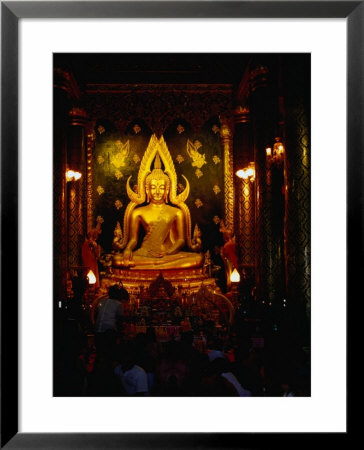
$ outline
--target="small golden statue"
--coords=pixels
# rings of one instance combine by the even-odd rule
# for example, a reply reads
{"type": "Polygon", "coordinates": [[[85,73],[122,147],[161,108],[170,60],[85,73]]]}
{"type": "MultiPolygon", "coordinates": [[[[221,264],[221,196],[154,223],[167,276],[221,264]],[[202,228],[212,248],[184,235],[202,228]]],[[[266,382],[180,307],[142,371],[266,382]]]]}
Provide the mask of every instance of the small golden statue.
{"type": "Polygon", "coordinates": [[[198,267],[203,264],[203,254],[198,253],[201,249],[201,232],[196,225],[193,236],[191,240],[191,224],[190,213],[185,201],[189,193],[189,184],[185,176],[186,186],[184,191],[177,195],[177,177],[171,156],[163,137],[159,140],[153,135],[142,160],[138,176],[138,185],[135,193],[129,186],[130,176],[127,182],[127,192],[131,201],[126,208],[124,219],[124,236],[116,229],[117,235],[113,242],[113,248],[120,253],[114,255],[114,266],[133,269],[178,269],[198,267]],[[146,232],[140,247],[136,249],[141,228],[146,232]],[[187,244],[191,251],[180,251],[187,244]],[[161,158],[165,168],[163,172],[161,158]],[[150,169],[154,161],[153,171],[150,169]],[[146,201],[147,205],[143,205],[146,201]]]}

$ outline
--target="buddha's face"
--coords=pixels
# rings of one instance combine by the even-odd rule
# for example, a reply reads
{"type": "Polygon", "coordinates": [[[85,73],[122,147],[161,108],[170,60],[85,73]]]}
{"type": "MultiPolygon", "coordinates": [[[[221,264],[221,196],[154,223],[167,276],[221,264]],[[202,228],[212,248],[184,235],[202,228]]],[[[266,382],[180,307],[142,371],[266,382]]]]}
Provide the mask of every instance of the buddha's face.
{"type": "Polygon", "coordinates": [[[167,184],[166,180],[162,179],[159,180],[153,179],[148,184],[147,188],[150,198],[153,203],[164,203],[165,201],[166,196],[167,192],[167,184]]]}

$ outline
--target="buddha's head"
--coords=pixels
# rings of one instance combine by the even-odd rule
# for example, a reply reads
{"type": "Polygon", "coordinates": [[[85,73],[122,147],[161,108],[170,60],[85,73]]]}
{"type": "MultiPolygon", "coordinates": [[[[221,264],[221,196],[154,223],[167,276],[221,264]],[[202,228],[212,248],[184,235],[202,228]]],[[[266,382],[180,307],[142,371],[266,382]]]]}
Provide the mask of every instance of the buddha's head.
{"type": "Polygon", "coordinates": [[[170,185],[170,180],[168,176],[161,168],[161,162],[158,153],[155,159],[154,167],[151,173],[147,176],[146,181],[146,188],[147,198],[148,202],[159,204],[167,202],[170,185]]]}

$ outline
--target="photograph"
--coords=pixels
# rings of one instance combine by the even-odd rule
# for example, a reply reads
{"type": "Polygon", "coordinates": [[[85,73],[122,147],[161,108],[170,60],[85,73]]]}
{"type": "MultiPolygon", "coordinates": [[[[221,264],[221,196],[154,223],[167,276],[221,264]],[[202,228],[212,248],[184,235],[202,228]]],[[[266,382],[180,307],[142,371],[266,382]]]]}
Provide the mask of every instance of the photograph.
{"type": "Polygon", "coordinates": [[[352,433],[348,401],[349,313],[349,300],[361,290],[363,244],[362,121],[364,4],[360,1],[142,1],[12,1],[1,1],[1,412],[0,447],[17,449],[176,448],[264,448],[333,441],[344,446],[352,433]]]}
{"type": "Polygon", "coordinates": [[[310,54],[180,53],[53,53],[53,178],[54,396],[271,397],[310,396],[310,87],[311,75],[310,54]]]}

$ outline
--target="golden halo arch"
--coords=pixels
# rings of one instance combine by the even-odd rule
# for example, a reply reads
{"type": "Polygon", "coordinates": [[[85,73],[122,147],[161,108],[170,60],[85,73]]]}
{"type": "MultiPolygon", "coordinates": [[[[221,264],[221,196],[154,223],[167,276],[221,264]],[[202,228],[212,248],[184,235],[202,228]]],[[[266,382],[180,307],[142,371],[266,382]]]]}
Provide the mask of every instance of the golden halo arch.
{"type": "Polygon", "coordinates": [[[154,133],[151,137],[141,162],[138,174],[137,187],[137,192],[133,191],[130,186],[130,181],[131,177],[128,178],[126,185],[127,194],[130,200],[125,211],[123,223],[124,232],[120,248],[124,248],[128,244],[129,234],[130,219],[132,212],[136,206],[143,204],[146,200],[146,195],[145,186],[146,178],[151,172],[151,166],[157,154],[158,154],[164,166],[164,172],[169,176],[171,184],[169,195],[169,202],[182,210],[184,214],[184,218],[187,244],[190,249],[195,249],[196,245],[192,243],[191,236],[191,218],[189,208],[185,203],[190,191],[190,186],[187,178],[182,175],[186,182],[186,188],[179,194],[177,194],[177,176],[171,155],[163,136],[159,140],[154,133]]]}

